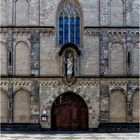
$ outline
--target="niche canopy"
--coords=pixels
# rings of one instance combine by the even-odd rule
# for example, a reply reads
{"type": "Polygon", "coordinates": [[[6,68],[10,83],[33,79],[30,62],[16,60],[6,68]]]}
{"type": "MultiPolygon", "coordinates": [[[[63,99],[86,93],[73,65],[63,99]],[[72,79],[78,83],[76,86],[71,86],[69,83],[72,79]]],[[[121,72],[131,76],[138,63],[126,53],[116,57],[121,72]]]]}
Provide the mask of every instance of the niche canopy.
{"type": "Polygon", "coordinates": [[[76,51],[74,52],[78,53],[76,54],[79,55],[81,54],[81,50],[79,49],[80,48],[75,45],[71,43],[67,43],[67,44],[62,46],[59,51],[59,55],[61,56],[65,50],[71,49],[76,51]]]}

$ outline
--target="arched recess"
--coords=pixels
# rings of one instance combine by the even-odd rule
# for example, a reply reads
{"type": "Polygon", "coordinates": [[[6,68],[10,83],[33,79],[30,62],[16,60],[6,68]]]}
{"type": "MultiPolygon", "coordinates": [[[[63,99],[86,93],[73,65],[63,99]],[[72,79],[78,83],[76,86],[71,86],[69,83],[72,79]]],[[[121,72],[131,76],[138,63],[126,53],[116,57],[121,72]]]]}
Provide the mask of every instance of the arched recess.
{"type": "Polygon", "coordinates": [[[31,105],[30,100],[30,95],[26,90],[22,89],[18,91],[17,91],[14,96],[14,113],[13,111],[14,117],[14,123],[30,123],[30,113],[31,115],[30,111],[31,113],[30,109],[31,107],[30,103],[31,105]]]}
{"type": "Polygon", "coordinates": [[[0,2],[1,6],[0,5],[1,16],[1,23],[0,24],[3,25],[7,25],[8,23],[8,9],[9,9],[8,5],[8,1],[6,0],[1,0],[1,4],[0,2]]]}
{"type": "Polygon", "coordinates": [[[15,12],[16,18],[16,25],[28,25],[29,21],[29,4],[28,0],[17,0],[16,3],[16,14],[15,12]]]}
{"type": "Polygon", "coordinates": [[[133,48],[132,61],[132,75],[137,75],[138,77],[139,73],[140,68],[139,70],[140,66],[140,43],[136,43],[133,48]]]}
{"type": "Polygon", "coordinates": [[[16,45],[16,62],[15,71],[16,75],[30,75],[31,71],[31,67],[30,62],[31,64],[30,57],[30,49],[27,43],[22,41],[20,43],[19,41],[16,45]]]}
{"type": "Polygon", "coordinates": [[[0,99],[1,107],[0,112],[1,110],[0,115],[1,124],[2,123],[8,123],[8,97],[7,92],[1,89],[0,90],[0,99]]]}
{"type": "Polygon", "coordinates": [[[7,75],[7,58],[8,60],[7,55],[7,48],[6,43],[2,42],[0,42],[0,56],[1,64],[0,65],[1,75],[7,75]]]}
{"type": "Polygon", "coordinates": [[[79,57],[81,53],[81,50],[75,45],[71,43],[70,43],[63,45],[60,49],[59,54],[61,57],[62,74],[62,75],[67,76],[77,76],[79,73],[79,57]]]}
{"type": "Polygon", "coordinates": [[[111,26],[123,26],[123,1],[121,0],[111,0],[110,3],[111,1],[110,5],[111,9],[110,14],[111,14],[110,16],[111,20],[110,18],[111,22],[111,26]]]}
{"type": "Polygon", "coordinates": [[[132,116],[133,120],[132,118],[133,122],[135,122],[139,123],[139,119],[140,115],[139,116],[140,111],[140,107],[139,104],[140,106],[139,101],[140,101],[139,90],[135,91],[135,92],[132,98],[132,116]]]}
{"type": "Polygon", "coordinates": [[[126,122],[126,116],[127,112],[126,107],[126,95],[120,90],[114,90],[110,95],[110,122],[111,122],[117,123],[126,122]]]}
{"type": "Polygon", "coordinates": [[[58,7],[57,14],[57,24],[58,30],[57,43],[59,47],[63,46],[63,45],[68,43],[72,43],[78,46],[80,46],[81,42],[81,34],[82,30],[81,26],[82,22],[82,11],[80,5],[77,0],[62,0],[58,7]]]}
{"type": "Polygon", "coordinates": [[[133,0],[132,5],[132,12],[131,10],[132,14],[132,17],[129,19],[132,20],[132,26],[139,26],[139,21],[140,13],[139,15],[140,4],[139,0],[133,0]]]}
{"type": "Polygon", "coordinates": [[[52,130],[70,130],[68,131],[75,130],[88,130],[88,108],[86,104],[82,98],[76,94],[69,92],[68,92],[59,96],[54,102],[52,106],[51,115],[51,126],[52,130]]]}
{"type": "Polygon", "coordinates": [[[110,48],[110,75],[115,76],[113,75],[117,76],[124,75],[125,73],[126,64],[125,59],[125,55],[124,46],[122,44],[118,43],[114,43],[110,48]]]}

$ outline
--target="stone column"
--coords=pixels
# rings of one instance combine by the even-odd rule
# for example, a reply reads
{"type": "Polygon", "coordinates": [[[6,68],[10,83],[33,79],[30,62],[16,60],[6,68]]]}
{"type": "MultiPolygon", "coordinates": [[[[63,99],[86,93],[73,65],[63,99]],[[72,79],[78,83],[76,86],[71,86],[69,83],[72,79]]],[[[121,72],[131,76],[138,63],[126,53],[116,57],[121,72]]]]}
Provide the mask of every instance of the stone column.
{"type": "Polygon", "coordinates": [[[103,0],[105,1],[99,0],[100,2],[100,6],[99,4],[100,8],[100,10],[99,8],[100,12],[99,15],[100,13],[100,19],[99,17],[100,22],[100,26],[108,26],[110,23],[110,11],[111,13],[110,8],[110,0],[103,0]]]}
{"type": "Polygon", "coordinates": [[[31,90],[31,123],[39,123],[39,88],[38,81],[34,81],[36,80],[32,81],[31,90]]]}
{"type": "Polygon", "coordinates": [[[12,25],[16,25],[16,0],[12,0],[12,25]]]}
{"type": "Polygon", "coordinates": [[[126,50],[127,54],[127,62],[126,60],[127,64],[127,75],[130,76],[131,76],[132,60],[132,55],[133,51],[132,53],[133,47],[132,49],[133,46],[132,41],[132,37],[131,32],[128,32],[127,35],[126,39],[127,45],[126,43],[127,47],[127,52],[126,50]]]}
{"type": "Polygon", "coordinates": [[[8,123],[13,123],[13,110],[14,112],[13,107],[13,102],[14,104],[13,97],[13,85],[11,81],[9,81],[8,86],[8,94],[9,98],[8,107],[8,123]]]}
{"type": "Polygon", "coordinates": [[[7,48],[8,52],[8,75],[12,75],[13,73],[13,34],[10,30],[8,33],[8,39],[7,40],[8,44],[7,48]]]}
{"type": "Polygon", "coordinates": [[[100,35],[100,75],[103,76],[107,76],[109,73],[109,49],[108,46],[109,48],[108,40],[108,36],[107,31],[102,31],[100,35]]]}
{"type": "Polygon", "coordinates": [[[40,33],[38,32],[33,32],[31,35],[31,72],[32,76],[39,76],[40,72],[40,33]]]}
{"type": "Polygon", "coordinates": [[[128,81],[127,88],[127,94],[128,92],[127,99],[127,122],[132,122],[132,95],[133,93],[132,88],[131,81],[128,81]]]}
{"type": "Polygon", "coordinates": [[[109,87],[108,83],[104,82],[101,82],[100,87],[100,122],[105,123],[105,122],[109,122],[109,87]]]}

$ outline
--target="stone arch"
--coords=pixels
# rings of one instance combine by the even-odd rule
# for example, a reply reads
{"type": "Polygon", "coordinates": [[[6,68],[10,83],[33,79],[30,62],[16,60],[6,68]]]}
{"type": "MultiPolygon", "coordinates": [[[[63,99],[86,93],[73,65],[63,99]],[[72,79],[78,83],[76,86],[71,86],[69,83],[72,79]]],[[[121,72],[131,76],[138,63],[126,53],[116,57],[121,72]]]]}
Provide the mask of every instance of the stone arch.
{"type": "Polygon", "coordinates": [[[119,43],[115,42],[117,43],[113,43],[110,48],[110,75],[118,76],[126,74],[125,73],[126,66],[125,55],[125,48],[123,44],[119,43]]]}
{"type": "Polygon", "coordinates": [[[23,41],[18,42],[15,46],[16,54],[15,71],[16,75],[30,75],[31,71],[31,67],[30,62],[31,64],[30,59],[30,49],[27,43],[23,41]]]}
{"type": "Polygon", "coordinates": [[[8,54],[7,49],[6,43],[5,43],[1,41],[0,42],[0,57],[1,63],[0,68],[2,76],[3,75],[7,75],[7,67],[8,63],[7,65],[8,61],[7,63],[8,57],[8,56],[7,52],[8,54]]]}
{"type": "Polygon", "coordinates": [[[59,128],[63,130],[68,130],[66,129],[73,130],[87,130],[88,128],[88,121],[89,117],[88,116],[89,112],[88,110],[88,106],[81,96],[72,92],[66,92],[57,97],[57,98],[52,105],[51,114],[51,128],[54,130],[59,130],[59,128]],[[72,124],[75,123],[76,127],[74,129],[72,124]],[[78,115],[78,112],[81,112],[81,116],[78,115]],[[58,122],[58,119],[60,119],[61,123],[58,122]],[[73,123],[73,120],[75,117],[75,121],[73,123]],[[57,110],[57,114],[56,116],[56,112],[57,110]],[[62,100],[62,102],[59,101],[62,100]],[[67,128],[68,126],[70,128],[67,128]],[[78,121],[77,119],[78,117],[78,121]],[[67,127],[65,127],[66,125],[67,127]]]}
{"type": "Polygon", "coordinates": [[[137,122],[138,123],[139,122],[139,118],[140,116],[139,115],[140,111],[139,100],[140,102],[139,89],[137,89],[135,90],[134,91],[132,98],[132,120],[133,122],[137,122]]]}
{"type": "Polygon", "coordinates": [[[14,117],[14,123],[30,123],[31,109],[31,103],[30,94],[25,90],[21,89],[17,91],[14,95],[14,113],[13,111],[14,117]]]}
{"type": "Polygon", "coordinates": [[[15,95],[18,91],[22,90],[26,91],[31,97],[31,91],[26,88],[22,86],[20,87],[19,87],[15,89],[14,90],[13,94],[15,95]]]}
{"type": "Polygon", "coordinates": [[[110,90],[110,95],[114,92],[118,90],[121,91],[127,98],[127,93],[123,88],[119,87],[114,87],[114,88],[110,90]]]}
{"type": "Polygon", "coordinates": [[[62,75],[68,76],[67,75],[67,71],[66,67],[68,63],[67,64],[68,60],[67,62],[68,55],[68,51],[70,55],[71,53],[71,58],[73,58],[73,65],[72,72],[73,70],[72,75],[73,76],[75,76],[79,74],[79,57],[81,53],[81,52],[78,46],[75,45],[71,43],[70,43],[63,45],[60,49],[59,54],[61,57],[61,65],[60,63],[61,67],[61,71],[62,75]]]}
{"type": "Polygon", "coordinates": [[[87,94],[85,93],[79,93],[78,91],[70,90],[65,90],[62,92],[58,92],[58,93],[53,95],[50,99],[52,99],[48,102],[47,106],[49,109],[50,111],[52,108],[52,106],[55,101],[57,98],[65,93],[70,92],[76,94],[82,98],[85,102],[90,110],[92,108],[89,108],[93,105],[91,105],[91,101],[89,97],[85,95],[87,94]]]}
{"type": "MultiPolygon", "coordinates": [[[[79,96],[84,100],[88,107],[88,110],[89,114],[88,115],[90,120],[92,117],[92,111],[93,107],[92,109],[92,103],[91,105],[92,102],[90,98],[86,95],[86,92],[82,92],[81,90],[81,92],[78,90],[77,89],[75,90],[71,88],[72,89],[63,88],[65,89],[63,89],[59,91],[54,94],[51,95],[53,96],[50,96],[49,100],[48,100],[46,109],[49,116],[48,118],[48,122],[51,122],[51,116],[50,118],[51,114],[52,106],[56,99],[60,96],[65,93],[70,92],[77,94],[79,96]]],[[[48,123],[49,128],[50,127],[50,123],[48,123]]]]}
{"type": "Polygon", "coordinates": [[[16,14],[15,12],[16,18],[15,16],[16,20],[16,25],[28,25],[29,21],[29,1],[27,0],[17,0],[16,3],[16,10],[15,8],[16,14]]]}
{"type": "Polygon", "coordinates": [[[110,3],[110,7],[111,9],[110,14],[111,12],[110,19],[111,17],[110,21],[111,19],[111,26],[123,26],[123,2],[124,1],[120,0],[115,1],[117,0],[111,0],[110,3]]]}
{"type": "MultiPolygon", "coordinates": [[[[68,1],[72,2],[74,4],[78,4],[76,5],[81,14],[82,14],[82,9],[78,0],[67,0],[68,1]]],[[[63,4],[66,0],[63,0],[61,0],[58,5],[57,10],[56,19],[58,16],[58,12],[60,8],[61,8],[63,4]]]]}
{"type": "Polygon", "coordinates": [[[1,110],[0,117],[1,123],[8,123],[8,106],[9,100],[7,92],[5,89],[1,88],[0,91],[0,99],[1,107],[0,112],[1,110]]]}
{"type": "Polygon", "coordinates": [[[140,42],[138,42],[134,44],[132,56],[132,74],[135,75],[139,75],[139,71],[140,63],[139,59],[140,55],[140,42]]]}
{"type": "Polygon", "coordinates": [[[114,89],[111,91],[110,98],[109,97],[110,101],[110,122],[118,123],[125,122],[126,122],[127,107],[126,100],[126,98],[127,100],[126,95],[123,91],[124,90],[114,89]]]}

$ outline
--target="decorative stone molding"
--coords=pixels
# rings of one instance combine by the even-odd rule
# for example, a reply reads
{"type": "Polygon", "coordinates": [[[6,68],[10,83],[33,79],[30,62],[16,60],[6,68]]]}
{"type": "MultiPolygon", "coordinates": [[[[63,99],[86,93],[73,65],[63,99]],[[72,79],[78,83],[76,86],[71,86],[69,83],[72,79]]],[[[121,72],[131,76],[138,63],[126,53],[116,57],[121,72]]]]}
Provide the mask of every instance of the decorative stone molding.
{"type": "MultiPolygon", "coordinates": [[[[6,44],[7,44],[7,42],[8,34],[6,33],[7,34],[2,33],[4,34],[1,33],[0,40],[0,42],[2,42],[6,44]]],[[[1,45],[1,44],[0,43],[0,45],[1,45]]]]}
{"type": "Polygon", "coordinates": [[[10,31],[11,32],[16,36],[20,36],[18,35],[23,36],[24,35],[25,36],[29,36],[32,32],[36,32],[41,34],[45,36],[47,35],[48,36],[53,36],[55,33],[55,28],[54,27],[50,27],[42,28],[43,27],[37,28],[30,28],[26,27],[26,28],[21,26],[19,29],[19,27],[15,27],[11,28],[2,27],[0,33],[6,34],[7,33],[10,31]]]}
{"type": "Polygon", "coordinates": [[[109,40],[108,41],[112,43],[112,44],[118,42],[122,44],[125,44],[126,42],[126,32],[109,32],[108,35],[109,40]]]}
{"type": "Polygon", "coordinates": [[[127,81],[109,81],[107,82],[111,85],[119,86],[123,86],[127,85],[127,81]]]}
{"type": "Polygon", "coordinates": [[[14,86],[30,86],[31,85],[31,81],[14,81],[12,82],[14,86]]]}
{"type": "Polygon", "coordinates": [[[139,36],[140,38],[139,33],[140,32],[131,32],[131,39],[133,44],[137,43],[138,41],[139,43],[139,36]]]}
{"type": "Polygon", "coordinates": [[[10,81],[0,81],[0,86],[7,86],[9,82],[10,81]]]}
{"type": "Polygon", "coordinates": [[[100,35],[100,31],[95,31],[94,29],[86,28],[84,30],[84,35],[93,36],[99,36],[100,35]]]}
{"type": "Polygon", "coordinates": [[[88,86],[99,85],[99,82],[97,81],[77,81],[77,85],[80,86],[88,86]]]}
{"type": "Polygon", "coordinates": [[[121,91],[123,94],[124,92],[124,94],[127,98],[127,93],[123,88],[119,87],[115,87],[111,89],[110,89],[109,93],[111,94],[115,91],[121,91]]]}
{"type": "Polygon", "coordinates": [[[76,77],[66,77],[62,78],[63,83],[66,85],[70,86],[75,84],[77,80],[76,77]]]}
{"type": "Polygon", "coordinates": [[[6,93],[8,96],[8,88],[2,87],[0,85],[0,91],[6,93]]]}
{"type": "Polygon", "coordinates": [[[58,81],[40,81],[39,84],[41,86],[59,86],[60,82],[58,81]]]}

